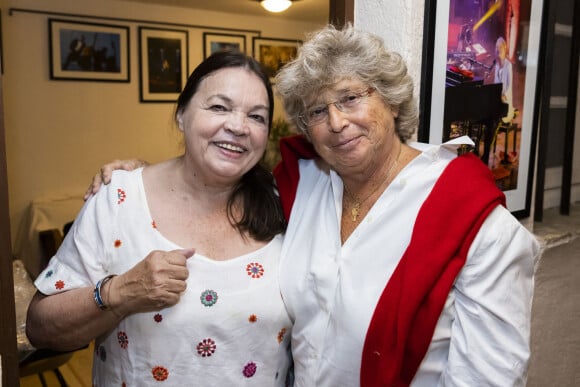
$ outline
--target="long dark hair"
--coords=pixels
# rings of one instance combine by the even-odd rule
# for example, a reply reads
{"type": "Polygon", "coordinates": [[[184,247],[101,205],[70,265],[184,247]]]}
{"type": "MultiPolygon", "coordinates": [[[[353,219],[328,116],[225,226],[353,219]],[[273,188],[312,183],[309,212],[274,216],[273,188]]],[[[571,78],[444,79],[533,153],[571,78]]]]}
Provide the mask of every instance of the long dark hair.
{"type": "MultiPolygon", "coordinates": [[[[234,188],[228,200],[227,211],[230,222],[243,235],[247,232],[257,241],[269,241],[276,235],[286,230],[286,224],[282,209],[276,190],[274,179],[271,172],[258,163],[245,174],[234,188]],[[234,205],[237,201],[242,203],[242,215],[238,219],[234,214],[234,205]]],[[[233,51],[216,52],[202,62],[190,75],[184,88],[178,98],[175,114],[175,120],[187,106],[189,102],[195,94],[201,82],[210,74],[221,69],[238,67],[246,69],[258,76],[266,88],[269,104],[268,131],[270,131],[273,117],[274,99],[272,88],[269,77],[259,62],[243,53],[233,51]]]]}

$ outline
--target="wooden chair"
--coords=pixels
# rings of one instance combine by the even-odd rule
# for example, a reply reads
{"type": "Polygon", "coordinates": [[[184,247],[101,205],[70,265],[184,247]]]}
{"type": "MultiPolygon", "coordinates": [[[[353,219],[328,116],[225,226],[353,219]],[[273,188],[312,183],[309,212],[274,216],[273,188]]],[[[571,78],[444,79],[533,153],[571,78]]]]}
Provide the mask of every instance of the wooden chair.
{"type": "Polygon", "coordinates": [[[73,356],[74,352],[60,352],[42,349],[44,350],[37,350],[19,364],[19,373],[20,377],[23,377],[36,374],[38,377],[43,387],[48,387],[44,376],[44,372],[50,371],[54,373],[61,387],[67,387],[68,385],[59,369],[59,367],[67,363],[73,356]]]}

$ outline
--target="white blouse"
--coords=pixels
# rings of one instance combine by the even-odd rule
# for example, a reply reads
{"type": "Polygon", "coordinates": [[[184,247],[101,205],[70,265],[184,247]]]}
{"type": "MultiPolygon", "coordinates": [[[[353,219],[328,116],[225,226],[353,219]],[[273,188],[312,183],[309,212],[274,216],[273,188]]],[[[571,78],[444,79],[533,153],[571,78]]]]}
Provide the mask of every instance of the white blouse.
{"type": "MultiPolygon", "coordinates": [[[[335,172],[322,170],[311,160],[300,160],[300,181],[282,251],[280,284],[283,297],[294,324],[292,335],[292,348],[295,367],[295,386],[338,387],[359,385],[361,358],[366,333],[377,302],[408,244],[418,210],[446,165],[455,157],[456,151],[445,146],[414,145],[423,150],[392,182],[346,242],[341,246],[340,233],[343,187],[341,179],[335,172]]],[[[488,217],[470,248],[467,261],[448,297],[428,351],[413,381],[412,386],[524,386],[530,352],[529,341],[534,262],[539,252],[539,247],[533,236],[503,207],[498,207],[488,217]]],[[[450,217],[462,215],[451,212],[450,217]]]]}
{"type": "MultiPolygon", "coordinates": [[[[282,237],[278,236],[265,246],[254,252],[227,261],[218,261],[196,254],[187,261],[189,272],[186,290],[177,305],[156,312],[135,314],[126,318],[102,341],[96,342],[93,365],[93,385],[102,387],[115,386],[158,386],[160,381],[172,386],[283,386],[290,363],[289,348],[291,324],[279,293],[278,268],[282,237]]],[[[159,233],[149,212],[140,169],[133,172],[116,171],[110,184],[104,187],[85,204],[58,252],[38,278],[35,284],[42,293],[49,295],[75,288],[91,286],[108,274],[120,274],[131,268],[153,250],[172,250],[181,248],[159,233]]]]}

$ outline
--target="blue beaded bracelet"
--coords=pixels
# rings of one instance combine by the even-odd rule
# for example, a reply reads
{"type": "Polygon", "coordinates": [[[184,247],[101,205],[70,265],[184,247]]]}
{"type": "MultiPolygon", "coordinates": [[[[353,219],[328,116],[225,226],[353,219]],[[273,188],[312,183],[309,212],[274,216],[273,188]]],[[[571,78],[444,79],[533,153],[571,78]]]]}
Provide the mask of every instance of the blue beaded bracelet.
{"type": "Polygon", "coordinates": [[[101,293],[101,289],[103,285],[112,279],[115,275],[113,274],[105,277],[98,281],[95,286],[94,291],[94,299],[97,306],[102,310],[110,310],[109,306],[104,303],[102,299],[101,293]]]}

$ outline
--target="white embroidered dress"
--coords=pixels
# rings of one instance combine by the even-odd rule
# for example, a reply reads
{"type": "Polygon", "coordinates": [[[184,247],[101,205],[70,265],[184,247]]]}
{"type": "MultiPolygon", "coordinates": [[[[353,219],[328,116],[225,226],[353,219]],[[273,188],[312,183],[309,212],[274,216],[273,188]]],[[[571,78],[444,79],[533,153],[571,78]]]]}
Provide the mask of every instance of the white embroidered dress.
{"type": "MultiPolygon", "coordinates": [[[[157,386],[161,384],[175,386],[284,386],[290,361],[288,348],[291,324],[281,299],[278,280],[278,266],[282,237],[278,236],[268,244],[255,252],[225,261],[216,261],[197,254],[188,259],[189,276],[186,290],[177,305],[157,312],[136,314],[126,318],[107,336],[96,341],[93,365],[93,379],[95,387],[124,386],[157,386]]],[[[177,246],[158,232],[149,212],[140,169],[132,172],[115,171],[111,184],[105,186],[85,204],[56,255],[34,283],[41,292],[48,295],[80,287],[93,286],[100,279],[109,274],[120,274],[130,269],[152,250],[173,250],[190,246],[177,246]]]]}

